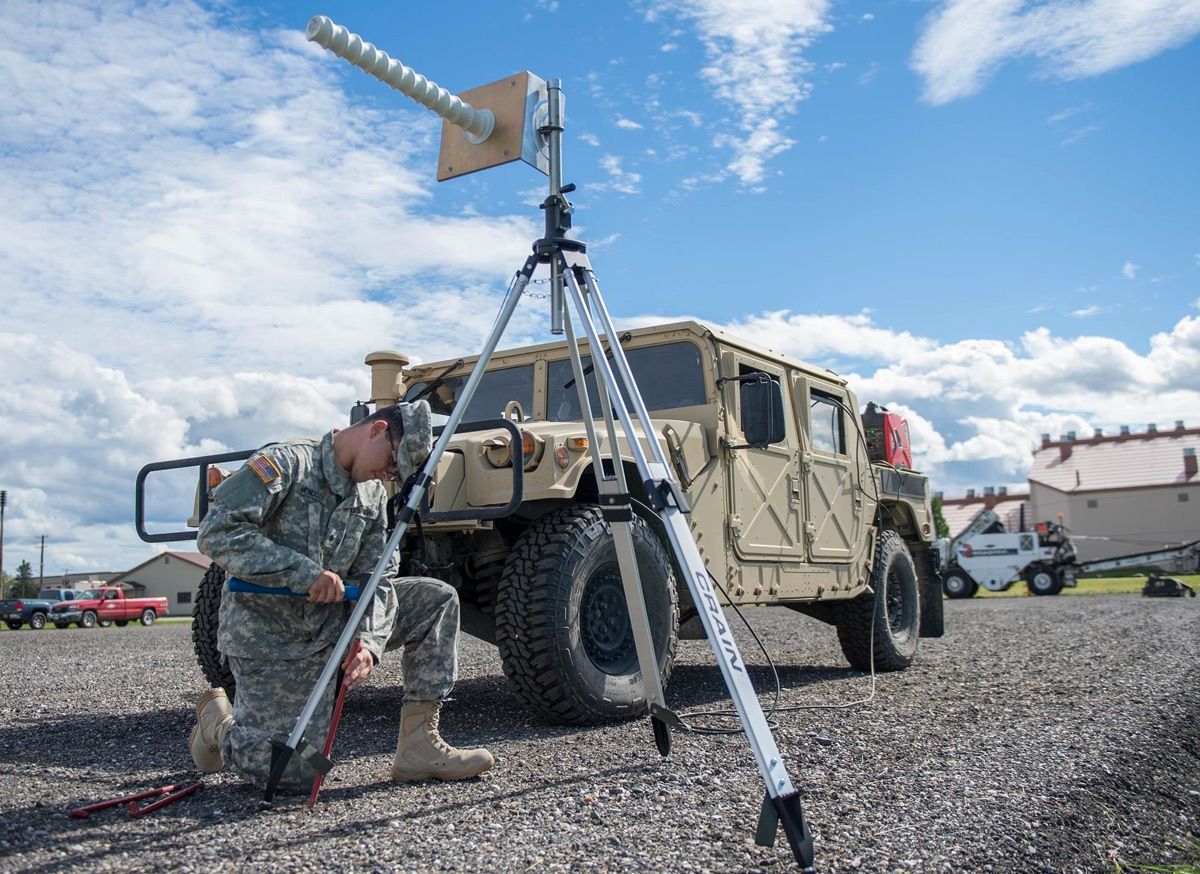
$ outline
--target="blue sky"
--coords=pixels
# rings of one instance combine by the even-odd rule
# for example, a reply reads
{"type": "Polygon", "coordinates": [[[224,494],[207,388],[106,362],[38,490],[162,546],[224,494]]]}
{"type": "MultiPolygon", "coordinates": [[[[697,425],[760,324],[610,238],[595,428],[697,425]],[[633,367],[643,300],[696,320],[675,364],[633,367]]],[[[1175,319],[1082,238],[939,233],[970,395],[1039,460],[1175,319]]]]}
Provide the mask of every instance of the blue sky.
{"type": "MultiPolygon", "coordinates": [[[[11,571],[47,535],[47,572],[130,566],[149,554],[131,529],[133,475],[145,461],[248,446],[332,427],[367,386],[364,353],[398,347],[427,360],[475,349],[539,225],[544,178],[522,164],[435,184],[438,123],[422,109],[302,38],[309,17],[324,13],[451,90],[465,90],[522,69],[562,79],[567,96],[566,168],[581,228],[614,314],[629,324],[693,315],[849,375],[861,399],[889,403],[910,415],[920,465],[948,495],[984,485],[1020,485],[1040,433],[1200,421],[1200,189],[1194,143],[1200,141],[1200,0],[894,0],[890,2],[671,0],[390,4],[15,2],[5,4],[13,39],[0,49],[0,283],[5,303],[0,321],[0,487],[9,490],[4,569],[11,571]]],[[[546,337],[544,304],[523,304],[510,336],[514,344],[546,337]]]]}

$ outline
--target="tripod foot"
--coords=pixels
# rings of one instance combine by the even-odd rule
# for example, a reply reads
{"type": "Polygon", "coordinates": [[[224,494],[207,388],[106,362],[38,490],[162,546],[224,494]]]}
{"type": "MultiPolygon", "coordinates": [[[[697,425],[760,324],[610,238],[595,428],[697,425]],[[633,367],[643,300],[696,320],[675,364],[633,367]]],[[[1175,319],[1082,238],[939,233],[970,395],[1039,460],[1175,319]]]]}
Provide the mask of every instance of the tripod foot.
{"type": "Polygon", "coordinates": [[[270,771],[264,793],[263,801],[267,804],[271,804],[285,769],[294,751],[282,741],[272,739],[271,743],[272,751],[270,771]]]}
{"type": "Polygon", "coordinates": [[[671,730],[682,731],[689,731],[688,726],[682,722],[675,712],[663,706],[651,702],[649,709],[656,746],[663,758],[669,755],[671,746],[671,730]]]}
{"type": "Polygon", "coordinates": [[[765,795],[755,836],[755,842],[761,846],[774,846],[778,824],[782,824],[795,858],[802,871],[808,873],[813,872],[814,852],[812,836],[803,814],[798,793],[794,792],[787,795],[776,797],[765,795]]]}
{"type": "Polygon", "coordinates": [[[665,722],[664,722],[656,716],[651,716],[651,720],[654,738],[656,746],[661,756],[665,758],[670,754],[671,746],[671,736],[670,731],[665,722]]]}

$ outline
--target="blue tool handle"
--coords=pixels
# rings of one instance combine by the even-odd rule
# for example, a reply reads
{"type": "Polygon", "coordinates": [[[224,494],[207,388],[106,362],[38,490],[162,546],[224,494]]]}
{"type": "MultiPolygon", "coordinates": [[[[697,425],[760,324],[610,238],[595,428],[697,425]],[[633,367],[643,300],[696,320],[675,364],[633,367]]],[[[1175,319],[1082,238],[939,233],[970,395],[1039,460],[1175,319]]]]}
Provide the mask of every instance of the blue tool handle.
{"type": "MultiPolygon", "coordinates": [[[[290,596],[295,597],[307,598],[307,593],[295,592],[285,587],[271,587],[253,584],[237,578],[229,578],[228,583],[229,591],[233,592],[257,594],[290,596]]],[[[345,601],[356,601],[360,595],[360,587],[352,585],[344,585],[345,601]]]]}

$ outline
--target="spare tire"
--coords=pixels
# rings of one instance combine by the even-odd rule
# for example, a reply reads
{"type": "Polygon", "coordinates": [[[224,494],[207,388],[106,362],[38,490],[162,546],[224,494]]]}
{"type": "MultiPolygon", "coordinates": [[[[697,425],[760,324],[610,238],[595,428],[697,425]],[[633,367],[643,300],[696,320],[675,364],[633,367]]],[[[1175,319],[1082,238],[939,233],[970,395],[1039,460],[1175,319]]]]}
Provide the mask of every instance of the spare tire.
{"type": "Polygon", "coordinates": [[[204,676],[211,687],[224,689],[232,702],[236,685],[232,672],[218,648],[219,615],[225,576],[224,570],[214,563],[209,566],[199,587],[193,610],[192,636],[195,655],[204,676]]]}

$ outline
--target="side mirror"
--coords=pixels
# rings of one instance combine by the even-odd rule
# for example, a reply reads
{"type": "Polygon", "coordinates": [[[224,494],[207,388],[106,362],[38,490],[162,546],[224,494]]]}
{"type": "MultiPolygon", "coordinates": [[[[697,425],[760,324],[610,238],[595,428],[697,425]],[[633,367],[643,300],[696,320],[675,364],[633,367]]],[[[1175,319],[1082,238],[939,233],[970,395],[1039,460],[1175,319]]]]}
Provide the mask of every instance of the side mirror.
{"type": "Polygon", "coordinates": [[[742,382],[740,386],[741,416],[742,429],[749,446],[756,448],[762,448],[774,443],[782,442],[785,438],[785,427],[782,394],[778,383],[764,376],[765,379],[742,382]]]}

